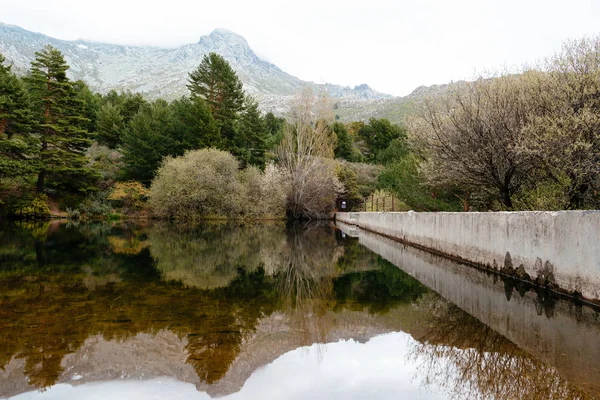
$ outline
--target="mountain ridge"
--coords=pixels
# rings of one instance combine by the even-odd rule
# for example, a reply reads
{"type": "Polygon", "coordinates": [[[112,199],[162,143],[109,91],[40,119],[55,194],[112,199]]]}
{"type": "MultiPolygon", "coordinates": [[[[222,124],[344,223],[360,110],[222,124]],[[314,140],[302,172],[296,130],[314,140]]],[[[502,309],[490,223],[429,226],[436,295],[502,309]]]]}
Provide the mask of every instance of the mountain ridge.
{"type": "Polygon", "coordinates": [[[186,85],[189,72],[197,68],[204,55],[212,51],[217,52],[230,62],[243,83],[245,90],[259,102],[261,110],[285,117],[296,93],[308,86],[315,92],[327,91],[334,103],[336,116],[343,122],[365,121],[371,118],[386,118],[395,123],[402,123],[405,119],[425,97],[444,91],[447,85],[419,86],[409,96],[397,97],[376,91],[365,83],[349,87],[329,83],[319,84],[309,81],[304,81],[284,71],[274,64],[262,59],[253,51],[244,37],[225,28],[217,28],[208,35],[200,36],[197,42],[173,47],[143,46],[110,44],[83,39],[71,40],[56,39],[41,33],[32,32],[21,27],[0,22],[0,51],[17,74],[26,74],[35,55],[44,45],[49,44],[57,48],[62,52],[70,67],[68,73],[71,78],[84,80],[94,91],[105,93],[111,90],[140,92],[150,99],[161,98],[172,100],[188,93],[186,85]]]}
{"type": "Polygon", "coordinates": [[[61,51],[70,67],[69,74],[71,78],[84,80],[93,90],[104,93],[112,89],[141,92],[151,99],[161,97],[171,100],[187,93],[186,85],[188,73],[196,68],[205,54],[214,51],[229,61],[244,84],[244,89],[253,96],[266,98],[268,103],[277,102],[277,98],[292,96],[304,87],[310,86],[316,91],[323,89],[327,90],[331,97],[361,100],[376,100],[394,97],[376,91],[365,84],[357,85],[353,88],[328,83],[322,84],[302,80],[285,72],[274,64],[263,60],[253,51],[242,36],[223,28],[216,29],[208,35],[203,36],[195,43],[186,44],[173,48],[149,46],[117,45],[80,39],[73,41],[58,39],[39,33],[32,32],[18,26],[0,23],[0,51],[13,66],[16,73],[23,74],[29,69],[29,64],[35,57],[35,51],[39,51],[44,45],[49,44],[61,51]]]}

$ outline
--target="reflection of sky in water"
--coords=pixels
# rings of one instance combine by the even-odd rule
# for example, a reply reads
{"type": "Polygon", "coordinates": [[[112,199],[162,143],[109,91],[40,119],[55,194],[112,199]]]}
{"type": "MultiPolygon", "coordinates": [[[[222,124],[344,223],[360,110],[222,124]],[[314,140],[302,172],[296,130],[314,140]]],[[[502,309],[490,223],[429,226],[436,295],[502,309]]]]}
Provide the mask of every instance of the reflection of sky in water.
{"type": "MultiPolygon", "coordinates": [[[[417,372],[421,361],[408,353],[417,343],[407,333],[392,333],[376,337],[363,344],[351,340],[296,349],[283,355],[270,364],[258,370],[248,379],[240,392],[221,398],[228,399],[397,399],[423,399],[430,400],[446,398],[442,390],[434,385],[426,385],[417,372]]],[[[93,400],[108,399],[113,400],[128,399],[209,399],[208,394],[198,392],[194,385],[169,378],[159,378],[150,380],[132,381],[114,381],[73,386],[61,384],[48,388],[45,392],[28,392],[12,398],[16,400],[37,399],[86,399],[93,400]]]]}

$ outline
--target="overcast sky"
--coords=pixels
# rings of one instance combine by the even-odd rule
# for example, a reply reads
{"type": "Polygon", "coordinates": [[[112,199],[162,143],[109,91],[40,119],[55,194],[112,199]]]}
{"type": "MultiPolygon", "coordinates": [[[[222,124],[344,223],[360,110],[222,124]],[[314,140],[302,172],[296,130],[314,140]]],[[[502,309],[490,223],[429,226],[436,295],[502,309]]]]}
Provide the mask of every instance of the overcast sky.
{"type": "Polygon", "coordinates": [[[136,44],[170,46],[194,42],[216,28],[226,28],[244,36],[257,54],[295,76],[320,83],[327,82],[353,86],[364,82],[380,91],[397,95],[406,95],[419,86],[470,78],[478,71],[513,67],[527,63],[533,63],[557,51],[565,39],[600,34],[600,0],[500,0],[496,1],[468,0],[459,1],[437,0],[404,1],[396,0],[304,0],[292,2],[281,0],[204,1],[198,0],[0,0],[0,21],[62,39],[83,39],[120,44],[136,44]]]}
{"type": "MultiPolygon", "coordinates": [[[[255,370],[240,391],[220,398],[224,400],[240,400],[259,399],[263,400],[296,399],[332,399],[365,400],[369,399],[388,400],[404,399],[440,400],[448,398],[447,391],[438,385],[445,382],[450,388],[461,383],[453,380],[456,376],[454,367],[444,358],[422,358],[416,351],[423,347],[408,334],[401,331],[374,337],[364,344],[350,340],[299,348],[281,356],[271,363],[255,370]],[[437,371],[444,371],[443,375],[434,376],[437,371]],[[428,362],[437,368],[426,368],[428,362]]],[[[34,391],[15,396],[10,400],[77,400],[81,399],[96,400],[180,399],[211,400],[210,396],[197,390],[193,384],[179,381],[169,377],[145,380],[123,379],[115,381],[93,382],[78,385],[60,384],[49,388],[45,391],[34,391]]],[[[234,387],[236,377],[226,376],[224,380],[234,387]]],[[[82,376],[76,375],[77,381],[82,376]]]]}

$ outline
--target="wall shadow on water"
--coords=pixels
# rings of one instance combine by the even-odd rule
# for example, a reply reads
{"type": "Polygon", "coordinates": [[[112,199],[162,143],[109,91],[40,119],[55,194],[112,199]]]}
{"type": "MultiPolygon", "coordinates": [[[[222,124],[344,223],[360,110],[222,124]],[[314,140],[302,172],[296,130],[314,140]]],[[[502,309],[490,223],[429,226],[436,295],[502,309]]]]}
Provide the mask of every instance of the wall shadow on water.
{"type": "Polygon", "coordinates": [[[509,278],[505,279],[399,243],[381,236],[339,223],[338,227],[344,232],[359,238],[360,243],[424,284],[440,295],[426,294],[415,305],[422,310],[422,329],[412,335],[420,342],[413,350],[413,357],[424,360],[420,371],[429,377],[430,381],[446,388],[448,392],[458,398],[507,399],[574,399],[593,398],[600,395],[600,314],[594,309],[554,297],[550,292],[538,289],[509,278]]]}
{"type": "MultiPolygon", "coordinates": [[[[346,312],[354,312],[374,327],[363,340],[378,333],[400,329],[391,318],[378,324],[376,319],[401,306],[409,307],[428,291],[424,286],[353,241],[341,238],[330,225],[234,224],[208,224],[192,227],[157,224],[145,226],[123,223],[68,224],[64,223],[14,223],[0,225],[0,389],[0,397],[14,395],[34,387],[42,389],[66,379],[65,356],[78,353],[88,338],[98,336],[108,341],[125,341],[141,333],[172,332],[185,343],[186,363],[192,366],[198,378],[197,387],[205,389],[221,381],[261,322],[275,315],[281,316],[294,336],[291,347],[357,336],[351,326],[337,326],[337,318],[346,312]],[[19,363],[27,380],[16,374],[13,367],[19,363]]],[[[237,383],[224,391],[240,390],[237,383]]]]}

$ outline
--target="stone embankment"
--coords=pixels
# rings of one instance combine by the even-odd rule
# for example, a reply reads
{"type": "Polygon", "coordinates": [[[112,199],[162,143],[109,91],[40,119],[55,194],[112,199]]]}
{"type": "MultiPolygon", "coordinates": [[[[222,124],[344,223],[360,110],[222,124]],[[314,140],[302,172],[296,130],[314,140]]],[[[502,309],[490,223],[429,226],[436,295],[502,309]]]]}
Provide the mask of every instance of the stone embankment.
{"type": "Polygon", "coordinates": [[[439,254],[536,283],[556,291],[584,298],[600,304],[600,211],[521,212],[453,213],[420,213],[412,212],[378,212],[336,213],[336,220],[439,254]]]}

